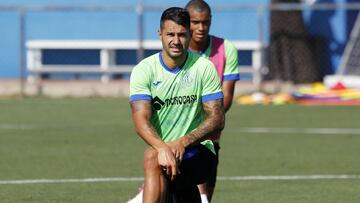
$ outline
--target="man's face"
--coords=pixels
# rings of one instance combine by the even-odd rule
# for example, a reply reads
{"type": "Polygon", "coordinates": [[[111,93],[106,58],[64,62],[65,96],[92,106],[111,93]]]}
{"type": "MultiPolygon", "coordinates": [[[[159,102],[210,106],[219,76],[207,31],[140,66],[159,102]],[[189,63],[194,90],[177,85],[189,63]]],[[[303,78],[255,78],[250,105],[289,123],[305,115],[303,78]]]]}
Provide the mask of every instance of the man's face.
{"type": "Polygon", "coordinates": [[[159,33],[160,39],[161,39],[164,51],[166,52],[168,56],[175,59],[185,55],[189,46],[189,43],[191,38],[190,34],[190,30],[186,29],[187,28],[181,25],[180,25],[175,22],[170,20],[166,20],[163,25],[162,29],[160,29],[159,33]]]}
{"type": "Polygon", "coordinates": [[[200,12],[192,8],[189,8],[188,11],[190,16],[191,22],[192,40],[199,43],[204,42],[208,39],[209,32],[211,23],[211,17],[209,11],[205,10],[200,12]]]}

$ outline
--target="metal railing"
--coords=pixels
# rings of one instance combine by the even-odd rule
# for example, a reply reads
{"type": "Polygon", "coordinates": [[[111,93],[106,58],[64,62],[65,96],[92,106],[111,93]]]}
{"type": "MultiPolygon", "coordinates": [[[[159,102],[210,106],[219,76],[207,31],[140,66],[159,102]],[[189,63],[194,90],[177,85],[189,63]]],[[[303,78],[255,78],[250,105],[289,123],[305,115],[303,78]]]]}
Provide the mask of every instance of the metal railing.
{"type": "MultiPolygon", "coordinates": [[[[34,82],[41,80],[41,75],[49,73],[101,73],[101,82],[108,82],[113,74],[124,73],[130,73],[134,65],[120,65],[116,64],[116,52],[119,50],[138,50],[140,46],[139,41],[135,40],[30,40],[26,42],[27,52],[27,65],[29,73],[27,81],[34,82]],[[50,65],[43,63],[43,50],[63,50],[71,50],[73,49],[78,50],[99,50],[100,54],[99,65],[76,65],[72,64],[50,65]]],[[[254,83],[259,83],[261,79],[261,75],[260,71],[262,64],[263,45],[256,41],[232,41],[238,51],[251,51],[252,64],[249,66],[242,65],[239,69],[240,73],[252,74],[254,83]]],[[[160,50],[163,49],[159,40],[146,40],[142,42],[142,48],[149,50],[160,50]]]]}
{"type": "MultiPolygon", "coordinates": [[[[137,19],[138,23],[138,35],[139,47],[137,55],[139,61],[144,55],[144,48],[143,44],[144,38],[144,12],[151,11],[159,11],[173,5],[147,5],[141,0],[135,5],[81,5],[77,6],[71,5],[28,5],[24,6],[12,5],[0,5],[0,11],[10,11],[17,12],[19,17],[19,39],[20,45],[19,52],[19,81],[21,92],[23,95],[26,69],[26,49],[25,45],[26,41],[26,20],[28,12],[63,11],[74,11],[95,12],[112,11],[116,12],[127,11],[132,11],[136,13],[138,17],[137,19]]],[[[336,10],[340,9],[351,10],[360,10],[360,3],[348,3],[332,4],[334,3],[305,4],[282,3],[280,4],[222,4],[212,5],[213,11],[219,11],[223,12],[232,11],[238,11],[251,10],[256,11],[257,15],[258,29],[258,34],[257,38],[260,43],[264,45],[264,16],[266,12],[273,11],[286,11],[297,10],[301,11],[306,10],[336,10]]]]}

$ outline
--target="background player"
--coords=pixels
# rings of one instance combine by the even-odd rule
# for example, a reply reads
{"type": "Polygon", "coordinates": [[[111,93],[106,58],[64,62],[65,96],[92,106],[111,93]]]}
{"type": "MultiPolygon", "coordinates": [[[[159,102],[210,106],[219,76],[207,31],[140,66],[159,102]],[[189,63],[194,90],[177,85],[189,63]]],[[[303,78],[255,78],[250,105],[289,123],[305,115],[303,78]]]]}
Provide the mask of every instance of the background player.
{"type": "MultiPolygon", "coordinates": [[[[224,105],[225,111],[229,110],[232,104],[235,86],[235,82],[239,80],[238,59],[237,51],[234,45],[227,40],[209,34],[211,23],[211,8],[204,0],[190,0],[185,7],[188,11],[190,15],[191,23],[192,37],[189,48],[193,52],[211,60],[216,67],[219,76],[221,81],[222,90],[224,94],[224,105]]],[[[219,147],[220,136],[220,132],[213,135],[212,138],[217,156],[217,163],[212,173],[210,180],[206,184],[198,185],[202,196],[203,203],[207,202],[204,196],[206,195],[209,201],[211,201],[215,186],[216,181],[219,152],[220,146],[219,147]]]]}

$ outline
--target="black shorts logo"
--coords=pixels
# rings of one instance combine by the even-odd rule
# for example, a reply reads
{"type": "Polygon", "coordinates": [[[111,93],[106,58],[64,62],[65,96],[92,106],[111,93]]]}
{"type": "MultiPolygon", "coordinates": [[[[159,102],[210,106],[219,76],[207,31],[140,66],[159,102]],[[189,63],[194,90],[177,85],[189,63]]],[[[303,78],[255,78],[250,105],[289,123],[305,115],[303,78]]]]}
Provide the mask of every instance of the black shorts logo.
{"type": "Polygon", "coordinates": [[[165,103],[165,102],[161,100],[161,99],[156,96],[156,97],[152,99],[152,107],[157,111],[159,111],[161,108],[165,103]]]}

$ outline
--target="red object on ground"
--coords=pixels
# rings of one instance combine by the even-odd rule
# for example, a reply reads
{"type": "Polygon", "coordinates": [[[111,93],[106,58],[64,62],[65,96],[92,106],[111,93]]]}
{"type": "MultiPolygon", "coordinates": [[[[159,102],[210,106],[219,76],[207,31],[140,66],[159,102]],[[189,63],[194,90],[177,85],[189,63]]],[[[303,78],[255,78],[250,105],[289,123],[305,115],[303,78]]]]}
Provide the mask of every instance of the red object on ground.
{"type": "Polygon", "coordinates": [[[341,82],[337,82],[336,85],[335,85],[330,89],[335,90],[341,90],[346,89],[345,85],[341,82]]]}

